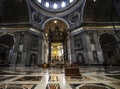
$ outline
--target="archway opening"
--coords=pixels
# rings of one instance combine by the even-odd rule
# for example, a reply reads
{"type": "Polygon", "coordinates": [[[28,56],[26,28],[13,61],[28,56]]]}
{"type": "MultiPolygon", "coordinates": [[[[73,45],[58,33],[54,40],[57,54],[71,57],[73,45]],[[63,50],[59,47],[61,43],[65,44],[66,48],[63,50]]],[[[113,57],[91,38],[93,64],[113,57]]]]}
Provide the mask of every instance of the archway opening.
{"type": "Polygon", "coordinates": [[[14,42],[14,37],[13,36],[9,34],[4,34],[6,35],[2,35],[0,38],[0,65],[8,65],[10,61],[12,51],[14,42]]]}
{"type": "Polygon", "coordinates": [[[105,64],[110,65],[114,65],[119,63],[119,48],[118,43],[119,43],[115,37],[114,36],[114,35],[107,33],[105,33],[101,35],[99,41],[100,39],[100,44],[103,52],[104,62],[105,64]]]}
{"type": "Polygon", "coordinates": [[[48,45],[48,48],[45,50],[48,50],[48,55],[47,59],[48,57],[48,61],[49,65],[51,63],[59,63],[57,62],[61,63],[65,63],[63,62],[68,60],[68,55],[67,44],[68,28],[67,24],[63,21],[59,19],[53,19],[49,21],[45,24],[45,38],[48,45]]]}

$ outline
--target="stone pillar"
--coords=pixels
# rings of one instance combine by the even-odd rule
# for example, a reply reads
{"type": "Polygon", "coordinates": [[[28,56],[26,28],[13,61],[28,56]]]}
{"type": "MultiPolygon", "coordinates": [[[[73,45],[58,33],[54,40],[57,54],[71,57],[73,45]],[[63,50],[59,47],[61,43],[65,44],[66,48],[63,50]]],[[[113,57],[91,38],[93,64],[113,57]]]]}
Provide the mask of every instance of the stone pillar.
{"type": "Polygon", "coordinates": [[[99,42],[99,36],[97,35],[97,31],[94,36],[95,42],[95,46],[97,53],[97,55],[99,63],[97,64],[103,64],[104,61],[103,56],[102,50],[99,42]]]}
{"type": "Polygon", "coordinates": [[[71,63],[74,63],[75,61],[75,56],[74,45],[74,41],[73,36],[70,36],[70,50],[71,54],[70,52],[71,56],[71,63]]]}
{"type": "Polygon", "coordinates": [[[43,47],[42,49],[43,45],[43,38],[41,34],[39,37],[38,50],[38,65],[42,65],[43,63],[42,59],[42,55],[43,47]]]}
{"type": "Polygon", "coordinates": [[[82,44],[83,46],[83,50],[81,50],[81,54],[82,52],[84,56],[85,64],[89,64],[92,58],[91,57],[91,51],[90,44],[89,37],[86,31],[85,31],[81,33],[82,44]]]}
{"type": "Polygon", "coordinates": [[[71,41],[71,36],[69,36],[68,43],[68,59],[70,64],[72,63],[71,60],[72,62],[71,55],[71,46],[70,39],[71,41]]]}

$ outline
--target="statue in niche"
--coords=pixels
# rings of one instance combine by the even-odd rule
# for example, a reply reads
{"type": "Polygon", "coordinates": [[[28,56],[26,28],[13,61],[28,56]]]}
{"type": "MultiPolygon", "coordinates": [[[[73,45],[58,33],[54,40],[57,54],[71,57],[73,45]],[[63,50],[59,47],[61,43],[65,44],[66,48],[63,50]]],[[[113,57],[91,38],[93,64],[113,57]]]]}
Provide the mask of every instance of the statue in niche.
{"type": "Polygon", "coordinates": [[[33,37],[35,38],[32,37],[31,44],[31,49],[37,50],[38,46],[38,38],[36,37],[37,38],[33,37]]]}
{"type": "Polygon", "coordinates": [[[78,52],[76,58],[77,56],[77,62],[80,63],[84,63],[83,54],[79,53],[78,52]]]}
{"type": "Polygon", "coordinates": [[[30,59],[30,65],[36,65],[36,62],[37,58],[36,54],[31,54],[30,59]]]}
{"type": "Polygon", "coordinates": [[[17,58],[16,61],[17,59],[16,64],[21,63],[21,52],[18,52],[17,57],[17,58]]]}
{"type": "Polygon", "coordinates": [[[96,62],[100,62],[98,60],[97,51],[93,51],[93,57],[96,62]]]}
{"type": "Polygon", "coordinates": [[[91,44],[94,44],[95,43],[94,38],[94,37],[93,33],[89,33],[90,39],[91,44]]]}
{"type": "Polygon", "coordinates": [[[35,48],[36,46],[36,40],[37,39],[33,38],[32,43],[34,44],[31,46],[35,48]]]}
{"type": "Polygon", "coordinates": [[[82,48],[82,43],[81,39],[79,35],[75,35],[74,38],[74,45],[76,49],[82,49],[83,47],[82,48]]]}
{"type": "Polygon", "coordinates": [[[80,41],[76,41],[75,47],[76,46],[78,49],[81,45],[80,41]]]}
{"type": "MultiPolygon", "coordinates": [[[[107,55],[108,57],[108,62],[109,64],[113,64],[115,59],[114,56],[115,55],[114,52],[110,51],[109,51],[107,55]]],[[[117,55],[116,54],[116,56],[117,56],[117,55]]]]}
{"type": "Polygon", "coordinates": [[[24,33],[20,34],[20,37],[19,44],[23,44],[24,38],[24,34],[22,34],[24,33]]]}

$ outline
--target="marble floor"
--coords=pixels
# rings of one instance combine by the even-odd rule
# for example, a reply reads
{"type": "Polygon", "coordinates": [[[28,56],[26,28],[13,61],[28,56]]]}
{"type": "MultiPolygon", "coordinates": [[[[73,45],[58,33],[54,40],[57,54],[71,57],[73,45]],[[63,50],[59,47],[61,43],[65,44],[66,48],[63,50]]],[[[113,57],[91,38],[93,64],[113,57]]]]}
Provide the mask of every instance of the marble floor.
{"type": "Polygon", "coordinates": [[[64,72],[65,74],[64,68],[49,68],[31,67],[0,67],[0,89],[120,89],[120,67],[109,67],[87,66],[81,66],[80,65],[79,70],[82,76],[65,76],[64,72]]]}

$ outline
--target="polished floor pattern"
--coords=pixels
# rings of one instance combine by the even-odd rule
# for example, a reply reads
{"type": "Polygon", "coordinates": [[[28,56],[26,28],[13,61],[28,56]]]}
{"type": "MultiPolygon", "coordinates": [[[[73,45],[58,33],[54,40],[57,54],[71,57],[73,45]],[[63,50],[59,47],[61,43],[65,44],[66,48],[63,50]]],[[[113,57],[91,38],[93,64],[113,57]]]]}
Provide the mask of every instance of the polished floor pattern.
{"type": "Polygon", "coordinates": [[[57,68],[48,68],[32,67],[28,68],[30,67],[25,68],[23,67],[4,67],[0,67],[0,89],[120,89],[120,67],[100,67],[92,66],[94,67],[89,66],[83,67],[82,65],[79,69],[82,76],[65,76],[64,73],[64,67],[63,69],[57,68]]]}

